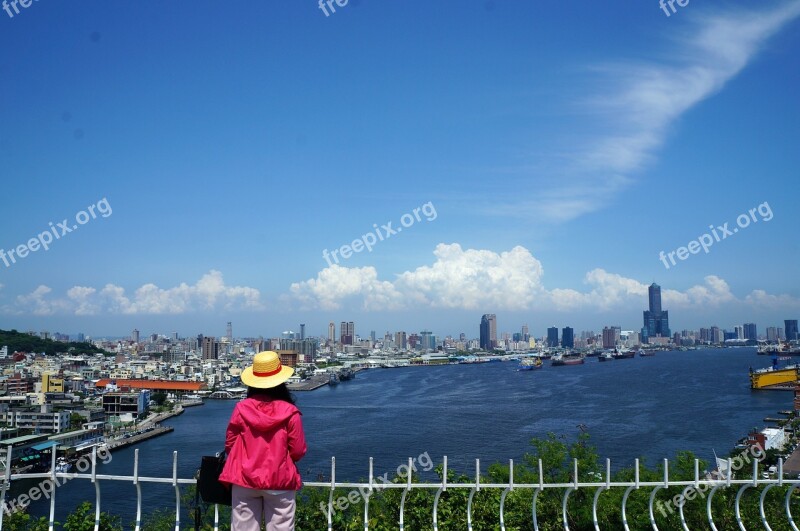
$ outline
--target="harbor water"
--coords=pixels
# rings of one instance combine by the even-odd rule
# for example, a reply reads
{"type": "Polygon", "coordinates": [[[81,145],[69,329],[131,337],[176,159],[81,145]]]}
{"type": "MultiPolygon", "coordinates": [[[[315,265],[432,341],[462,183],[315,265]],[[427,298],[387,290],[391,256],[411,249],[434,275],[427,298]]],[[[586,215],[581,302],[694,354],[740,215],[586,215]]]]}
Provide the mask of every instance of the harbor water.
{"type": "MultiPolygon", "coordinates": [[[[484,470],[490,463],[518,460],[531,449],[530,439],[553,433],[573,441],[584,428],[601,458],[609,457],[616,466],[629,466],[637,456],[652,465],[685,449],[708,461],[725,454],[753,427],[764,427],[764,418],[792,407],[792,392],[749,390],[748,368],[768,365],[769,360],[750,347],[659,353],[655,356],[600,363],[589,357],[584,365],[551,367],[547,361],[542,370],[518,372],[515,361],[361,371],[354,380],[297,395],[310,451],[298,466],[306,482],[330,478],[330,458],[335,455],[337,481],[357,481],[368,476],[368,459],[373,456],[375,474],[392,473],[409,458],[427,454],[438,464],[447,454],[449,466],[471,474],[478,457],[484,470]]],[[[172,451],[178,451],[178,477],[192,478],[201,458],[223,448],[225,428],[235,401],[207,401],[203,407],[188,408],[184,414],[166,421],[175,431],[113,453],[113,460],[99,469],[100,473],[133,475],[134,449],[139,449],[139,476],[172,476],[172,451]]],[[[127,528],[135,516],[135,486],[108,481],[100,483],[105,509],[121,516],[127,528]]],[[[94,501],[94,487],[84,480],[74,480],[57,491],[58,520],[83,500],[94,501]]],[[[169,486],[143,485],[145,510],[174,507],[174,490],[169,486]]],[[[39,501],[30,508],[34,514],[47,515],[48,503],[39,501]]]]}

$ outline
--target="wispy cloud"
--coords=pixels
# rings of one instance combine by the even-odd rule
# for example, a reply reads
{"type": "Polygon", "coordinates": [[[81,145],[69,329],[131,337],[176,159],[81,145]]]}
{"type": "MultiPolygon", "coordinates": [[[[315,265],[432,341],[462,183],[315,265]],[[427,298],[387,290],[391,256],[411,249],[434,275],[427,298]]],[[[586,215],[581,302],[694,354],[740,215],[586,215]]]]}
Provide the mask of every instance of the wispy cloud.
{"type": "Polygon", "coordinates": [[[767,40],[800,15],[800,1],[795,0],[767,10],[743,10],[720,12],[705,16],[697,14],[686,30],[677,30],[669,44],[669,53],[656,62],[620,61],[589,66],[598,78],[586,84],[597,88],[594,93],[586,98],[584,109],[588,121],[597,122],[594,135],[583,135],[568,158],[571,162],[565,165],[563,152],[550,170],[539,168],[540,175],[550,173],[548,180],[557,184],[538,188],[536,198],[523,200],[518,208],[504,209],[520,216],[535,216],[555,222],[563,222],[599,209],[633,182],[637,174],[656,158],[670,130],[678,119],[694,106],[717,93],[755,58],[767,40]]]}

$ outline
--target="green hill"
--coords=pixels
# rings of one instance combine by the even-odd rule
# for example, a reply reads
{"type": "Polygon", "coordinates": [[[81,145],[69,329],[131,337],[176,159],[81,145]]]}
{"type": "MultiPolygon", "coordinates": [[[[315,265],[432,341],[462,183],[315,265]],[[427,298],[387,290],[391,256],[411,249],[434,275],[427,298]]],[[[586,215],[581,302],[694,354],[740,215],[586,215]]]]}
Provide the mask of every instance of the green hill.
{"type": "Polygon", "coordinates": [[[68,343],[46,339],[42,339],[36,336],[25,333],[21,333],[15,330],[8,331],[0,330],[0,348],[7,345],[9,355],[16,351],[34,353],[40,353],[44,352],[47,355],[52,356],[58,353],[67,353],[76,355],[81,354],[93,355],[99,353],[106,355],[112,354],[87,342],[72,342],[68,343]]]}

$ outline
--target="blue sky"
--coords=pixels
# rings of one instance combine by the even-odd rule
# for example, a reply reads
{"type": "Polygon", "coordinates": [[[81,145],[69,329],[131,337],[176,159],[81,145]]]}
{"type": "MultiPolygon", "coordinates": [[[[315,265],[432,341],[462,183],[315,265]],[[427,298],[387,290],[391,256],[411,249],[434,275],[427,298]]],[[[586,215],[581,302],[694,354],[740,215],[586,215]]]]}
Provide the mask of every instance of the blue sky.
{"type": "Polygon", "coordinates": [[[760,330],[800,316],[796,200],[800,128],[800,1],[691,3],[667,17],[656,1],[563,3],[353,0],[327,17],[313,0],[286,2],[60,2],[40,0],[11,17],[0,10],[0,169],[4,191],[0,246],[6,253],[61,222],[105,200],[103,213],[41,249],[0,266],[0,327],[123,337],[136,327],[143,332],[222,335],[229,320],[236,335],[274,335],[305,323],[310,334],[325,334],[328,321],[355,320],[357,333],[431,329],[437,334],[477,334],[481,313],[497,313],[500,331],[515,332],[526,322],[536,336],[552,325],[597,330],[608,324],[638,330],[650,282],[660,283],[673,330],[757,322],[760,330]],[[740,214],[750,216],[749,226],[672,265],[667,255],[726,222],[732,231],[740,214]],[[322,256],[390,222],[394,231],[405,218],[405,230],[332,265],[322,256]]]}

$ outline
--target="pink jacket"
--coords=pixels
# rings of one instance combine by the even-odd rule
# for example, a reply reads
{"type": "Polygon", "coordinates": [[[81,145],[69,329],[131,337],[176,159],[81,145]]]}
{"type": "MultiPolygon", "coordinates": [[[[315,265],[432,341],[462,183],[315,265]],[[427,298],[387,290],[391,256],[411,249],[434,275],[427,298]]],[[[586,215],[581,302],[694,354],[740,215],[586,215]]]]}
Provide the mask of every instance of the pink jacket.
{"type": "Polygon", "coordinates": [[[307,450],[300,413],[294,405],[281,400],[271,400],[265,397],[251,397],[241,401],[235,406],[227,429],[225,449],[228,454],[223,471],[219,478],[220,482],[256,489],[279,490],[300,490],[302,482],[300,475],[295,465],[305,454],[307,450]]]}

